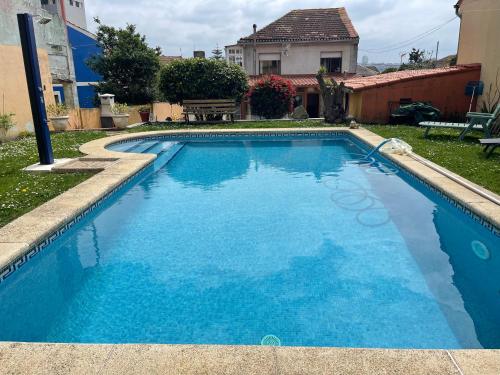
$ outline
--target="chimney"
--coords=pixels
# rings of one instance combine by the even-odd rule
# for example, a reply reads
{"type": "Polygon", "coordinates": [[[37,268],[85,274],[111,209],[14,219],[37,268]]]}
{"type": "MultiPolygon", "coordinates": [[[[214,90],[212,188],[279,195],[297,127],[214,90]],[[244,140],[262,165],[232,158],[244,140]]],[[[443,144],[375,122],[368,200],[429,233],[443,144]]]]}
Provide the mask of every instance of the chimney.
{"type": "Polygon", "coordinates": [[[254,75],[258,75],[257,66],[257,46],[256,48],[257,40],[257,34],[256,36],[257,30],[257,25],[255,24],[253,24],[253,65],[253,69],[254,75]]]}
{"type": "Polygon", "coordinates": [[[201,51],[199,50],[197,51],[193,51],[193,57],[196,58],[205,58],[205,51],[201,51]]]}

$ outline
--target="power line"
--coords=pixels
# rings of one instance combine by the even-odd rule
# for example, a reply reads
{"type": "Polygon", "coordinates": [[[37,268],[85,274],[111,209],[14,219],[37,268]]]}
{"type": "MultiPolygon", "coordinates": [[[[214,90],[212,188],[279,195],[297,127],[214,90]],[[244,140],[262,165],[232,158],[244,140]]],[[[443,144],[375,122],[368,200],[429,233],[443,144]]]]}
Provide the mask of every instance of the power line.
{"type": "Polygon", "coordinates": [[[441,24],[430,29],[409,39],[380,48],[376,49],[358,49],[361,51],[371,53],[383,53],[392,51],[397,50],[412,44],[427,37],[432,34],[439,30],[457,18],[455,15],[454,17],[441,24]]]}

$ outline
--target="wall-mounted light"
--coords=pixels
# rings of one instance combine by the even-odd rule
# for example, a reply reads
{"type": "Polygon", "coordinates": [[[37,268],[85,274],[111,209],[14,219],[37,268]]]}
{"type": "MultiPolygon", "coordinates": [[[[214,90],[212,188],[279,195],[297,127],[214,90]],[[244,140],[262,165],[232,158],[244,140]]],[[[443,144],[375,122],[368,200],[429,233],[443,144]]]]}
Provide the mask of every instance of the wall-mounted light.
{"type": "Polygon", "coordinates": [[[52,18],[47,16],[36,14],[37,15],[33,15],[33,17],[36,21],[39,24],[44,25],[52,21],[52,18]]]}

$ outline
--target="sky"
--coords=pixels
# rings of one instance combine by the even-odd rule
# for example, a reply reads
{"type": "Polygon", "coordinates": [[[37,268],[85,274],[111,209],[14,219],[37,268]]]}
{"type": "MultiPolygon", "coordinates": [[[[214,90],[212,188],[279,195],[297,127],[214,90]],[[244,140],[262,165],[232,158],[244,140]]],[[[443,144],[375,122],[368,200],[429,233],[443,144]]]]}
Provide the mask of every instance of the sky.
{"type": "Polygon", "coordinates": [[[239,38],[252,33],[252,26],[255,22],[261,28],[293,9],[314,8],[345,7],[360,37],[358,58],[360,62],[365,55],[370,63],[399,62],[401,53],[408,52],[413,47],[432,51],[435,55],[437,41],[439,40],[439,58],[456,53],[459,27],[459,19],[455,17],[453,6],[457,0],[258,0],[85,0],[89,31],[95,31],[94,17],[98,16],[103,23],[118,27],[124,27],[127,23],[136,25],[139,32],[145,35],[149,45],[161,47],[163,55],[181,55],[189,58],[194,50],[205,50],[208,57],[216,45],[223,46],[236,43],[239,38]],[[428,34],[422,34],[434,30],[428,34]]]}

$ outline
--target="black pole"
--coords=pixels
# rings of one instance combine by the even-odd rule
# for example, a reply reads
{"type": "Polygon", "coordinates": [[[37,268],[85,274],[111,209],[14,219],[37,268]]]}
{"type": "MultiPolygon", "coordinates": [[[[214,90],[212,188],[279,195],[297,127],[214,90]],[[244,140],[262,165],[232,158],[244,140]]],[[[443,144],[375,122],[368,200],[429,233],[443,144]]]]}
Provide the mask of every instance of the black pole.
{"type": "Polygon", "coordinates": [[[53,164],[54,160],[44,101],[42,84],[40,74],[32,16],[27,13],[17,15],[22,49],[26,76],[30,100],[32,114],[40,163],[44,165],[53,164]]]}

